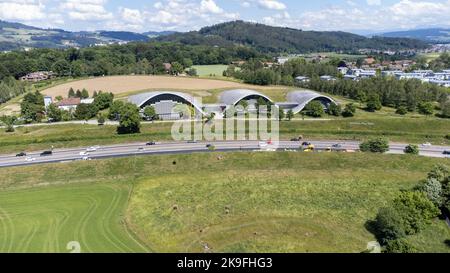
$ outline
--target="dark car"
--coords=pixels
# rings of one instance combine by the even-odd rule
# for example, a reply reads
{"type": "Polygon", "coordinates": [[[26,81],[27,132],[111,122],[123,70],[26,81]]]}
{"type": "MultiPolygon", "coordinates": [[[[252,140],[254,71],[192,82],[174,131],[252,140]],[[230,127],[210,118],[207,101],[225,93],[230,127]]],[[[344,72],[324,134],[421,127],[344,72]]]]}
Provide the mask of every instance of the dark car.
{"type": "Polygon", "coordinates": [[[25,152],[20,152],[22,153],[19,153],[15,156],[18,157],[23,157],[27,155],[25,152]]]}
{"type": "Polygon", "coordinates": [[[195,144],[199,142],[195,140],[191,140],[186,142],[189,144],[195,144]]]}
{"type": "Polygon", "coordinates": [[[45,151],[41,153],[40,156],[50,156],[54,153],[51,151],[45,151]]]}
{"type": "Polygon", "coordinates": [[[302,146],[309,146],[312,144],[309,142],[304,142],[303,141],[302,146]]]}
{"type": "Polygon", "coordinates": [[[332,145],[332,148],[342,148],[342,145],[340,144],[336,144],[332,145]]]}
{"type": "Polygon", "coordinates": [[[450,150],[447,150],[442,153],[445,155],[450,155],[450,150]]]}
{"type": "Polygon", "coordinates": [[[302,140],[299,138],[294,138],[290,140],[293,142],[298,142],[302,140]]]}
{"type": "Polygon", "coordinates": [[[148,146],[152,146],[156,145],[156,142],[152,141],[145,144],[148,146]]]}

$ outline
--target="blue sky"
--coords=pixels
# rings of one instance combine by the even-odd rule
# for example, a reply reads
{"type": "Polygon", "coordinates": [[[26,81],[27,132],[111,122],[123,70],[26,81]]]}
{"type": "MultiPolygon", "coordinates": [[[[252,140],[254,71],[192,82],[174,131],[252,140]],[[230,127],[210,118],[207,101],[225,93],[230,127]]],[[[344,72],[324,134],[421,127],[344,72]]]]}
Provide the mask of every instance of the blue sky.
{"type": "Polygon", "coordinates": [[[441,27],[450,27],[450,0],[317,0],[313,1],[297,0],[0,0],[0,19],[10,21],[20,22],[42,27],[61,28],[74,31],[81,30],[123,30],[139,32],[149,31],[174,30],[181,31],[196,30],[204,26],[238,19],[278,26],[284,26],[307,30],[337,30],[350,31],[358,33],[373,33],[390,30],[398,30],[440,26],[441,27]]]}

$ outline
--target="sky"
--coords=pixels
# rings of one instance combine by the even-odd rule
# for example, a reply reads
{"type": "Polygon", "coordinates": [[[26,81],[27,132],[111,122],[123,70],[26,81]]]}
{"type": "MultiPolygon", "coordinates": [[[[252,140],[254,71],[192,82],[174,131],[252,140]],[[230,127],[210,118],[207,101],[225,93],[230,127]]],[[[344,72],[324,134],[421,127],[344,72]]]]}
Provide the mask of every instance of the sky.
{"type": "Polygon", "coordinates": [[[432,27],[450,27],[450,0],[292,0],[0,0],[0,20],[19,22],[35,26],[47,28],[60,28],[71,31],[90,30],[114,30],[140,32],[169,30],[180,31],[198,30],[202,27],[232,20],[243,20],[277,26],[283,26],[306,30],[338,30],[364,34],[395,30],[401,30],[432,27]]]}

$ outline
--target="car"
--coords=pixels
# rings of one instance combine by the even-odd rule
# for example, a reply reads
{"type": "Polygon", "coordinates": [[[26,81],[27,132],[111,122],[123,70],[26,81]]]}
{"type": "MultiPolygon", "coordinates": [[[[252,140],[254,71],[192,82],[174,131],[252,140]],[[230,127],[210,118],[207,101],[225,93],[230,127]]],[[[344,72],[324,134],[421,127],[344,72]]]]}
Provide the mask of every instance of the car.
{"type": "Polygon", "coordinates": [[[87,156],[90,154],[87,152],[80,152],[80,156],[87,156]]]}
{"type": "Polygon", "coordinates": [[[328,147],[323,150],[326,152],[332,152],[332,148],[330,147],[328,147]]]}
{"type": "Polygon", "coordinates": [[[189,144],[195,144],[199,142],[195,140],[194,140],[190,140],[186,142],[189,144]]]}
{"type": "Polygon", "coordinates": [[[442,153],[445,155],[450,155],[450,150],[446,150],[442,153]]]}
{"type": "Polygon", "coordinates": [[[335,144],[331,146],[333,147],[332,148],[338,149],[342,148],[342,145],[340,144],[335,144]]]}
{"type": "Polygon", "coordinates": [[[303,141],[302,146],[309,146],[312,144],[309,142],[304,142],[303,141]]]}
{"type": "Polygon", "coordinates": [[[290,140],[293,142],[298,142],[302,140],[299,138],[294,138],[290,140]]]}
{"type": "Polygon", "coordinates": [[[51,151],[45,151],[40,154],[41,158],[43,156],[49,156],[53,155],[53,152],[51,151]]]}
{"type": "Polygon", "coordinates": [[[149,142],[145,144],[148,146],[152,146],[156,145],[156,142],[152,141],[149,142]]]}
{"type": "Polygon", "coordinates": [[[97,151],[97,148],[95,147],[90,147],[86,149],[86,152],[93,152],[97,151]]]}
{"type": "Polygon", "coordinates": [[[146,150],[142,147],[139,147],[138,150],[140,152],[146,150]]]}
{"type": "Polygon", "coordinates": [[[19,153],[15,156],[18,157],[23,157],[27,155],[25,152],[20,152],[22,153],[19,153]]]}
{"type": "Polygon", "coordinates": [[[32,162],[36,160],[35,158],[30,157],[26,157],[25,161],[28,162],[32,162]]]}
{"type": "Polygon", "coordinates": [[[430,143],[423,143],[422,146],[427,147],[429,147],[433,145],[430,143]]]}
{"type": "Polygon", "coordinates": [[[84,161],[91,161],[92,159],[90,157],[86,156],[81,159],[84,161]]]}

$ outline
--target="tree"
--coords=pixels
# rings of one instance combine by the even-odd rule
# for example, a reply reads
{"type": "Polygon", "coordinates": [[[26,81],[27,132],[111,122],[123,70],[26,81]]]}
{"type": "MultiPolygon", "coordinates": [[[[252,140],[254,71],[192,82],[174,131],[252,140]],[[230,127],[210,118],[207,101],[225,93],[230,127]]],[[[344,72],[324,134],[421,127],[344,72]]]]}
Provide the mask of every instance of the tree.
{"type": "Polygon", "coordinates": [[[307,115],[313,117],[317,117],[315,118],[322,117],[325,113],[324,108],[321,102],[317,101],[311,101],[311,102],[307,104],[304,110],[307,115]]]}
{"type": "Polygon", "coordinates": [[[103,126],[105,124],[106,120],[105,115],[101,113],[100,112],[97,116],[98,125],[101,126],[103,126]]]}
{"type": "Polygon", "coordinates": [[[119,100],[120,101],[114,101],[111,105],[109,110],[108,117],[110,120],[114,120],[117,121],[120,119],[120,115],[125,105],[125,103],[124,102],[119,100]]]}
{"type": "Polygon", "coordinates": [[[82,88],[84,89],[81,91],[81,99],[85,99],[89,98],[89,93],[86,89],[82,88]]]}
{"type": "Polygon", "coordinates": [[[333,116],[337,116],[337,117],[341,115],[342,113],[342,109],[341,105],[335,104],[336,103],[331,103],[328,107],[328,114],[333,116]]]}
{"type": "Polygon", "coordinates": [[[53,71],[60,76],[70,76],[71,74],[71,66],[69,62],[63,59],[56,61],[52,66],[51,70],[53,71]]]}
{"type": "Polygon", "coordinates": [[[68,98],[72,98],[76,97],[76,94],[73,88],[71,87],[68,92],[68,98]]]}
{"type": "Polygon", "coordinates": [[[389,143],[387,139],[381,138],[376,138],[364,142],[360,144],[360,150],[363,152],[382,153],[389,151],[389,143]]]}
{"type": "Polygon", "coordinates": [[[382,109],[382,105],[380,99],[378,95],[370,95],[367,100],[366,105],[366,107],[367,111],[372,112],[378,111],[382,109]]]}
{"type": "Polygon", "coordinates": [[[406,235],[406,224],[401,213],[395,208],[391,206],[387,206],[389,207],[384,207],[380,209],[376,217],[375,221],[375,225],[378,238],[381,244],[386,244],[390,241],[405,237],[406,235]]]}
{"type": "Polygon", "coordinates": [[[418,108],[419,113],[425,115],[432,115],[434,112],[434,107],[433,103],[429,102],[421,102],[423,103],[419,103],[418,108]]]}
{"type": "Polygon", "coordinates": [[[170,72],[173,75],[178,75],[182,73],[183,73],[184,69],[182,65],[178,62],[174,62],[170,65],[172,65],[170,72]]]}
{"type": "Polygon", "coordinates": [[[106,93],[100,92],[95,96],[93,104],[97,107],[100,111],[108,108],[112,105],[114,98],[114,94],[112,93],[106,93]]]}
{"type": "Polygon", "coordinates": [[[194,77],[198,76],[197,70],[194,68],[190,68],[187,73],[189,76],[194,77]]]}
{"type": "Polygon", "coordinates": [[[47,117],[54,122],[58,122],[62,120],[62,112],[56,105],[52,104],[50,104],[47,108],[47,117]]]}
{"type": "Polygon", "coordinates": [[[147,120],[153,120],[157,119],[157,116],[155,108],[152,106],[149,106],[145,107],[144,111],[144,115],[147,120]]]}
{"type": "Polygon", "coordinates": [[[287,118],[290,122],[292,120],[294,116],[294,112],[292,110],[292,109],[288,111],[287,116],[287,118]]]}
{"type": "Polygon", "coordinates": [[[420,190],[425,193],[429,200],[433,202],[437,207],[439,207],[443,205],[443,189],[442,185],[440,181],[434,178],[429,178],[421,185],[420,190]]]}
{"type": "Polygon", "coordinates": [[[96,116],[98,112],[98,109],[92,104],[86,104],[82,103],[77,106],[77,107],[74,114],[75,118],[79,120],[88,120],[96,116]]]}
{"type": "Polygon", "coordinates": [[[279,107],[279,112],[278,117],[280,122],[281,121],[284,119],[285,119],[286,115],[284,110],[280,108],[279,107]]]}
{"type": "Polygon", "coordinates": [[[17,120],[17,117],[13,116],[4,116],[0,118],[0,119],[5,125],[5,132],[10,133],[15,131],[14,125],[17,120]]]}
{"type": "Polygon", "coordinates": [[[118,134],[131,134],[140,133],[140,122],[141,118],[139,114],[139,108],[135,105],[131,103],[125,103],[122,108],[120,114],[119,126],[118,126],[117,130],[118,134]]]}
{"type": "Polygon", "coordinates": [[[25,120],[30,121],[38,121],[38,122],[42,119],[45,108],[44,105],[44,96],[38,91],[33,92],[35,93],[31,92],[27,93],[24,97],[21,103],[21,113],[25,120]]]}
{"type": "Polygon", "coordinates": [[[384,253],[395,253],[399,254],[404,253],[415,253],[418,251],[405,239],[398,239],[394,240],[391,240],[387,242],[384,253]]]}
{"type": "Polygon", "coordinates": [[[404,106],[399,106],[396,111],[396,114],[402,115],[406,115],[408,112],[407,108],[404,106]]]}
{"type": "Polygon", "coordinates": [[[416,145],[411,144],[407,146],[406,146],[404,150],[404,153],[409,154],[418,155],[420,151],[419,152],[419,147],[416,145]]]}
{"type": "Polygon", "coordinates": [[[441,112],[442,116],[442,117],[449,118],[450,118],[450,101],[448,101],[444,103],[441,105],[442,114],[441,112]]]}
{"type": "Polygon", "coordinates": [[[344,109],[342,113],[343,117],[353,117],[355,115],[356,111],[356,106],[352,103],[348,104],[347,104],[344,109]]]}
{"type": "Polygon", "coordinates": [[[82,96],[82,92],[79,90],[77,90],[75,94],[76,99],[77,98],[80,98],[81,100],[82,96]]]}
{"type": "Polygon", "coordinates": [[[450,173],[450,168],[447,166],[443,164],[436,164],[428,174],[427,177],[430,179],[435,179],[441,182],[443,182],[449,177],[450,173]]]}

